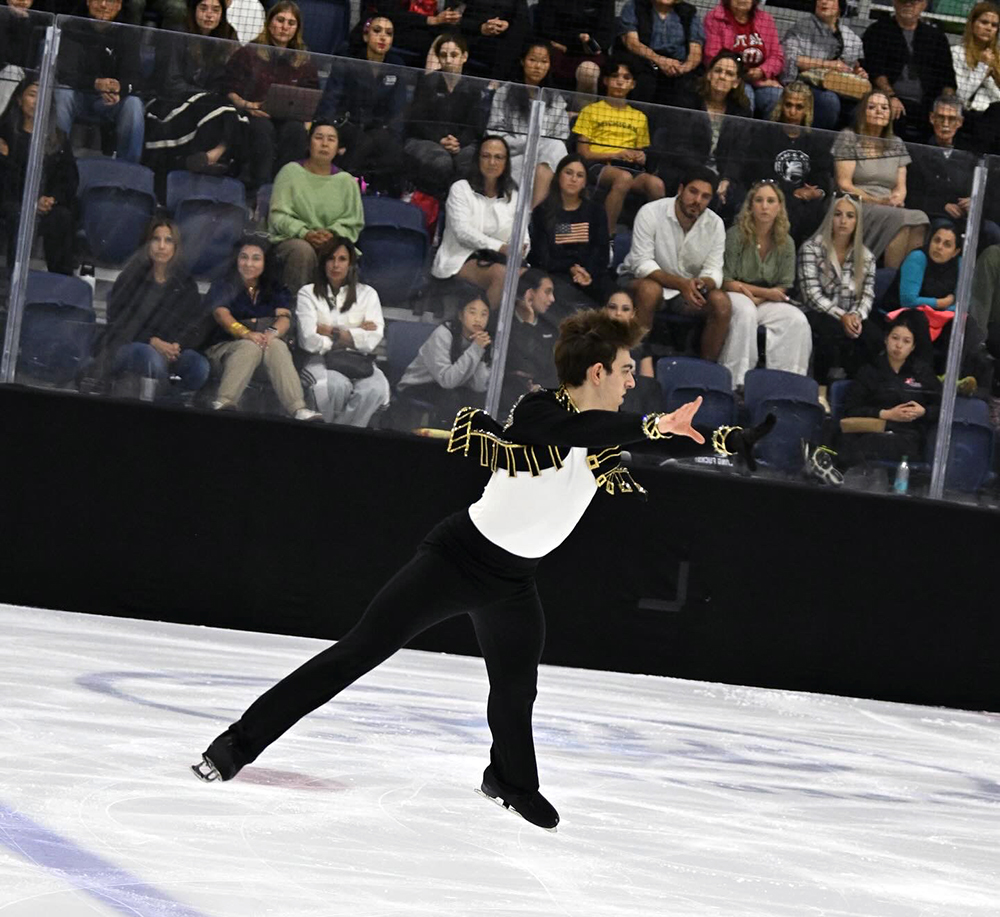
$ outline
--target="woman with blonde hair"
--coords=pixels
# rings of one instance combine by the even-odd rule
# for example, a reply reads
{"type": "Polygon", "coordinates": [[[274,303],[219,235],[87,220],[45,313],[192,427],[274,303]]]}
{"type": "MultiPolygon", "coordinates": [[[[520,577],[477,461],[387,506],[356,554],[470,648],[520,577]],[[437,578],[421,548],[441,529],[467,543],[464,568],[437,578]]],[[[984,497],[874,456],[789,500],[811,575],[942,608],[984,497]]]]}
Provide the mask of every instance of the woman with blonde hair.
{"type": "Polygon", "coordinates": [[[790,234],[784,194],[775,182],[768,179],[752,184],[726,237],[722,289],[710,292],[711,297],[728,297],[731,313],[729,332],[718,361],[731,371],[734,388],[743,387],[745,373],[758,364],[757,330],[760,324],[766,328],[766,361],[768,368],[803,374],[807,372],[811,349],[811,334],[804,313],[788,299],[795,277],[795,247],[790,234]]]}
{"type": "Polygon", "coordinates": [[[990,0],[984,0],[975,5],[969,14],[961,41],[951,46],[952,60],[957,85],[956,96],[965,108],[965,120],[964,131],[976,152],[997,152],[1000,135],[1000,50],[997,43],[1000,30],[1000,6],[990,0]]]}
{"type": "Polygon", "coordinates": [[[891,103],[887,94],[876,89],[862,97],[856,108],[853,126],[841,131],[832,147],[835,181],[838,190],[852,194],[862,202],[864,213],[864,243],[877,259],[884,254],[885,267],[898,268],[909,252],[922,246],[929,217],[922,211],[904,208],[907,192],[907,165],[912,161],[905,145],[893,132],[891,103]]]}
{"type": "Polygon", "coordinates": [[[864,209],[856,196],[837,192],[817,233],[800,247],[798,261],[799,294],[814,334],[813,374],[820,386],[821,403],[825,400],[827,384],[846,375],[853,376],[859,367],[872,361],[882,346],[882,331],[870,316],[874,300],[875,258],[863,243],[864,225],[864,209]]]}
{"type": "Polygon", "coordinates": [[[319,76],[302,40],[302,15],[297,4],[289,0],[280,0],[268,10],[264,28],[254,41],[237,51],[229,60],[225,82],[228,97],[235,107],[249,118],[250,143],[246,158],[249,168],[246,180],[251,193],[270,181],[277,170],[286,163],[305,158],[307,146],[305,125],[297,120],[272,118],[264,106],[271,84],[319,89],[319,76]]]}

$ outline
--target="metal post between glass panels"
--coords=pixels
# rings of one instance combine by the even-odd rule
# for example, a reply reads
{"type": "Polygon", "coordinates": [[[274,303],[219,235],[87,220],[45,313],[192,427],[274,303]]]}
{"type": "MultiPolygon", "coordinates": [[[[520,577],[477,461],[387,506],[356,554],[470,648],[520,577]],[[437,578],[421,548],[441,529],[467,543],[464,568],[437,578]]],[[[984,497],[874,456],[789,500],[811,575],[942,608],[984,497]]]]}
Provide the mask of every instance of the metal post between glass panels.
{"type": "Polygon", "coordinates": [[[48,120],[60,35],[60,31],[55,24],[47,28],[40,70],[39,89],[26,175],[17,237],[15,261],[11,271],[11,283],[8,305],[8,316],[0,365],[0,383],[12,383],[15,377],[24,304],[37,216],[37,204],[41,184],[45,144],[48,131],[48,120]]]}
{"type": "Polygon", "coordinates": [[[485,410],[496,418],[498,413],[517,290],[523,256],[521,243],[530,215],[538,142],[544,103],[541,99],[535,99],[531,104],[524,159],[524,171],[511,236],[494,347],[493,360],[485,403],[485,410]]]}
{"type": "Polygon", "coordinates": [[[956,396],[957,382],[961,366],[968,306],[976,260],[976,253],[986,187],[987,170],[982,160],[975,170],[968,219],[966,228],[964,251],[957,289],[951,336],[933,459],[932,474],[929,494],[932,499],[942,499],[949,454],[956,396]]]}

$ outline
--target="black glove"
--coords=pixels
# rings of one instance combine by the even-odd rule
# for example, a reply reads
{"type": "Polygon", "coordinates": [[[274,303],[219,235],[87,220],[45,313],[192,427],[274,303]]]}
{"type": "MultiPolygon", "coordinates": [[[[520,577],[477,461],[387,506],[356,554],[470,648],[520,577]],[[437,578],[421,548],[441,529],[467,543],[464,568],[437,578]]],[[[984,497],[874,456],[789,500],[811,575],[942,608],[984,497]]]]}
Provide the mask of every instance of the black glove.
{"type": "Polygon", "coordinates": [[[771,432],[776,423],[776,416],[770,412],[761,423],[749,429],[735,428],[727,434],[724,443],[727,452],[734,455],[745,462],[747,468],[752,472],[757,471],[757,464],[753,454],[753,448],[758,441],[771,432]]]}

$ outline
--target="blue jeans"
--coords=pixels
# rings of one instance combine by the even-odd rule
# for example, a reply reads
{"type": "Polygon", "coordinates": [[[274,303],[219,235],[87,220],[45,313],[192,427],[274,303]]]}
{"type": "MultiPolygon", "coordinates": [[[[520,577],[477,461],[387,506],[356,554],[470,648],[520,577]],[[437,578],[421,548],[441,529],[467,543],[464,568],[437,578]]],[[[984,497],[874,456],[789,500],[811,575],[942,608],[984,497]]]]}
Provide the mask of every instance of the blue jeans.
{"type": "Polygon", "coordinates": [[[180,388],[185,391],[196,391],[202,388],[209,377],[210,365],[206,357],[196,351],[184,349],[176,361],[170,363],[149,344],[134,342],[121,347],[116,353],[112,365],[112,373],[116,375],[126,372],[148,378],[154,378],[161,382],[165,382],[170,374],[180,376],[180,388]]]}
{"type": "Polygon", "coordinates": [[[73,125],[77,120],[87,123],[102,123],[113,122],[116,127],[116,147],[118,159],[138,163],[142,158],[144,135],[144,109],[141,100],[135,96],[127,96],[114,105],[107,105],[99,94],[68,89],[55,89],[53,97],[56,122],[59,129],[69,136],[73,125]]]}
{"type": "Polygon", "coordinates": [[[832,130],[836,128],[841,110],[841,97],[831,91],[814,86],[812,90],[814,107],[813,126],[821,129],[832,130]]]}
{"type": "Polygon", "coordinates": [[[782,87],[757,87],[752,89],[747,86],[749,100],[755,116],[761,118],[767,118],[774,106],[779,100],[783,92],[782,87]]]}

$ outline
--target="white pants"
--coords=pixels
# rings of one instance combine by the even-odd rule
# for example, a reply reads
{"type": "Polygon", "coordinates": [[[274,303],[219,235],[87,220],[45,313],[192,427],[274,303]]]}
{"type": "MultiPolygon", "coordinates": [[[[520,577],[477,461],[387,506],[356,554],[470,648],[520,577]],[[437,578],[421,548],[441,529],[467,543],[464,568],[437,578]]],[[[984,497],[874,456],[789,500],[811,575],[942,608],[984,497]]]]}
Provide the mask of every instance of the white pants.
{"type": "Polygon", "coordinates": [[[340,373],[327,369],[322,360],[308,362],[306,369],[316,380],[312,388],[317,407],[326,422],[362,427],[366,427],[378,409],[388,404],[390,399],[390,386],[384,374],[375,366],[371,376],[353,381],[340,373]]]}
{"type": "Polygon", "coordinates": [[[740,293],[728,292],[732,308],[729,331],[718,362],[730,369],[734,387],[743,386],[746,372],[757,365],[759,358],[757,339],[758,324],[766,327],[766,367],[804,375],[807,374],[812,345],[810,326],[803,311],[791,304],[780,302],[765,302],[757,306],[746,296],[740,293]]]}

